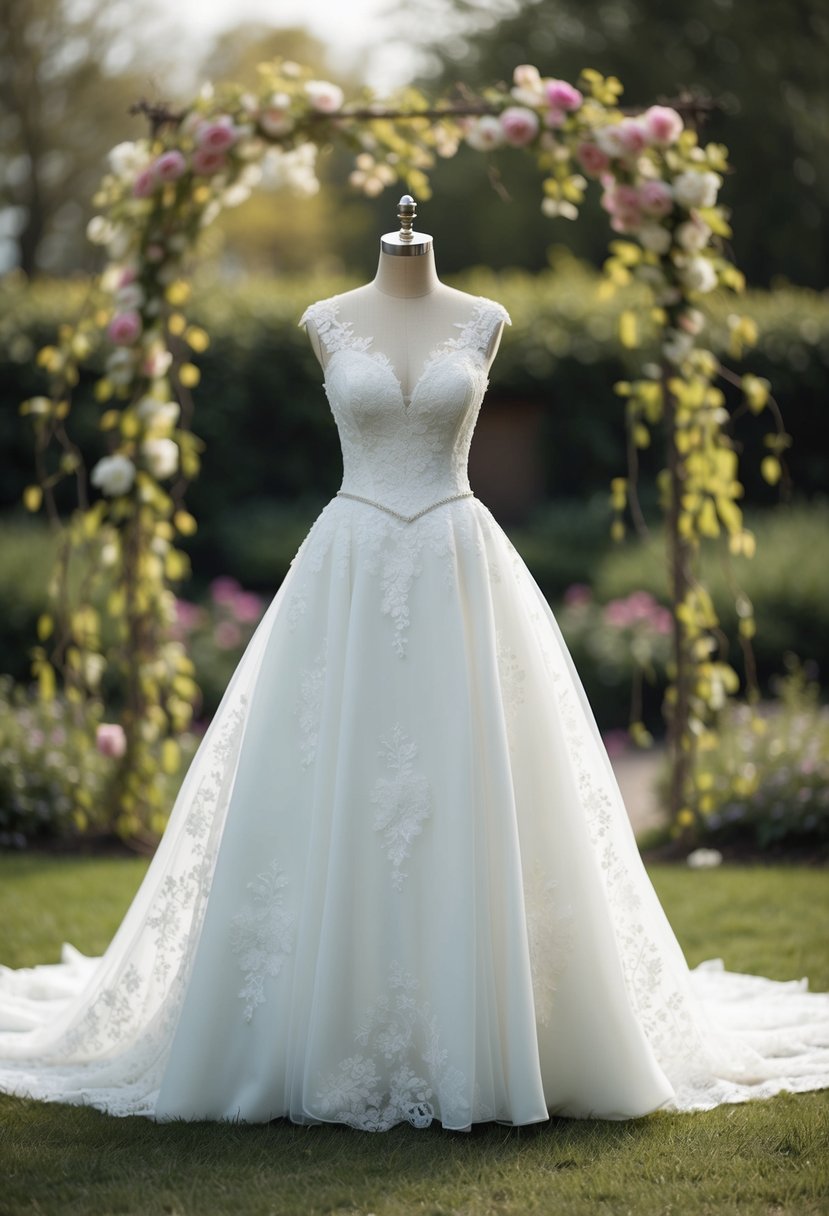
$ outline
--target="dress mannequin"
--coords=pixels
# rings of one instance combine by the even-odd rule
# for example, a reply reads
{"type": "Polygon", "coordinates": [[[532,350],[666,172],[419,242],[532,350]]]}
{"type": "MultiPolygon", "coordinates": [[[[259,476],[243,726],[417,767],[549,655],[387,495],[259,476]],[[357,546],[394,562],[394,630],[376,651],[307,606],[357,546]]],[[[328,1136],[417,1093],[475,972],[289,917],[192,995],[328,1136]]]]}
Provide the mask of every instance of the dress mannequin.
{"type": "MultiPolygon", "coordinates": [[[[399,203],[400,232],[385,234],[382,238],[377,272],[372,282],[337,297],[340,320],[351,325],[356,336],[371,335],[373,348],[387,355],[403,388],[404,400],[408,404],[425,362],[432,351],[455,332],[454,325],[469,322],[476,297],[443,284],[437,276],[432,236],[411,230],[417,207],[411,196],[404,194],[399,203]]],[[[326,355],[312,320],[307,320],[306,326],[310,341],[321,366],[325,369],[326,355]]],[[[486,356],[487,368],[497,353],[504,327],[502,322],[495,328],[486,356]]]]}

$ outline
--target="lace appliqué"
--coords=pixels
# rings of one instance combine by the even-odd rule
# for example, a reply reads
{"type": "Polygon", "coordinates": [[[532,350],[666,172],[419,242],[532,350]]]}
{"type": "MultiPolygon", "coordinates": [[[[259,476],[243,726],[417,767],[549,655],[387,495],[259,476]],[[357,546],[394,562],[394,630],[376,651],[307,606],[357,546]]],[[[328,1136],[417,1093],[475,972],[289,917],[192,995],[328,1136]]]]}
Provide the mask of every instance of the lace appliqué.
{"type": "Polygon", "coordinates": [[[519,707],[524,703],[526,695],[526,671],[500,629],[496,629],[496,638],[497,658],[503,705],[508,728],[514,728],[519,707]]]}
{"type": "Polygon", "coordinates": [[[511,324],[511,319],[506,309],[501,305],[485,297],[477,297],[473,305],[470,318],[464,322],[455,322],[454,325],[460,332],[441,343],[433,350],[425,361],[421,376],[432,363],[446,354],[460,350],[475,350],[483,354],[489,349],[496,326],[502,323],[511,324]]]}
{"type": "Polygon", "coordinates": [[[416,1000],[418,981],[394,962],[389,971],[388,990],[368,1011],[354,1038],[361,1047],[372,1047],[374,1055],[358,1052],[343,1060],[334,1072],[319,1081],[316,1099],[324,1116],[364,1131],[384,1131],[405,1120],[417,1128],[428,1128],[436,1114],[432,1099],[437,1097],[443,1122],[468,1124],[470,1113],[466,1081],[460,1070],[447,1065],[448,1053],[441,1043],[437,1020],[428,1003],[416,1000]]]}
{"type": "Polygon", "coordinates": [[[244,983],[237,996],[245,1002],[244,1017],[247,1022],[251,1022],[256,1007],[264,1003],[266,978],[278,976],[285,960],[292,951],[292,933],[295,917],[293,913],[285,908],[283,890],[289,881],[275,859],[268,869],[246,884],[252,894],[250,900],[233,918],[231,924],[231,947],[238,956],[238,964],[244,975],[244,983]]]}
{"type": "Polygon", "coordinates": [[[340,320],[336,298],[313,303],[306,308],[298,324],[301,328],[310,320],[313,324],[324,348],[329,356],[343,349],[352,349],[368,352],[372,342],[371,337],[359,337],[353,334],[353,323],[340,320]]]}
{"type": "Polygon", "coordinates": [[[397,891],[402,890],[407,873],[401,867],[411,851],[413,841],[421,833],[424,821],[431,815],[432,799],[431,788],[426,778],[414,771],[414,761],[417,754],[417,745],[404,734],[399,724],[395,724],[390,736],[382,740],[379,755],[384,756],[391,776],[378,778],[369,801],[377,807],[374,820],[374,829],[381,834],[388,858],[392,865],[392,884],[397,891]]]}
{"type": "Polygon", "coordinates": [[[303,670],[300,680],[299,699],[294,711],[298,721],[301,760],[304,768],[312,765],[316,757],[327,662],[325,645],[312,664],[303,670]]]}
{"type": "Polygon", "coordinates": [[[565,971],[574,949],[574,915],[572,904],[562,905],[557,883],[547,875],[539,862],[535,861],[525,881],[525,904],[536,1019],[539,1025],[546,1026],[550,1024],[559,979],[565,971]]]}

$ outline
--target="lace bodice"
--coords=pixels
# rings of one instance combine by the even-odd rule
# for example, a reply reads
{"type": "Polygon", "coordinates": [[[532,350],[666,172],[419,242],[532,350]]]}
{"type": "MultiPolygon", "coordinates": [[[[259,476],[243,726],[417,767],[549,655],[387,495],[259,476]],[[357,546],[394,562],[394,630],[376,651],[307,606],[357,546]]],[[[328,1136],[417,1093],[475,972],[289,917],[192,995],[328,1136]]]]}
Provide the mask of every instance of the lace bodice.
{"type": "Polygon", "coordinates": [[[486,355],[498,324],[511,319],[501,304],[477,296],[469,321],[456,323],[457,333],[435,347],[426,360],[410,396],[406,397],[389,358],[372,347],[372,338],[353,334],[353,326],[339,318],[338,296],[309,305],[298,324],[312,320],[326,355],[324,386],[338,430],[343,458],[342,492],[381,504],[405,516],[417,514],[440,500],[470,492],[467,470],[468,454],[475,423],[488,383],[486,355]]]}

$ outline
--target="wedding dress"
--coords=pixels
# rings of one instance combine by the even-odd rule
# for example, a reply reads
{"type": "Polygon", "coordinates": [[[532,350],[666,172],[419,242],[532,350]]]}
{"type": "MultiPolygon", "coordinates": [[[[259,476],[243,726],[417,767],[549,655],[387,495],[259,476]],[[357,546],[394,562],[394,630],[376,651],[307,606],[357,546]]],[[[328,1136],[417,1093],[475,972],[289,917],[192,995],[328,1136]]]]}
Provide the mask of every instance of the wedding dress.
{"type": "Polygon", "coordinates": [[[684,1112],[829,1085],[829,994],[811,993],[806,980],[783,982],[727,972],[716,958],[690,970],[647,876],[591,709],[552,612],[510,541],[468,485],[466,455],[488,381],[485,353],[496,326],[509,319],[500,304],[477,297],[471,320],[431,353],[408,399],[389,359],[340,318],[337,296],[307,310],[327,353],[324,385],[342,442],[343,486],[317,517],[246,649],[180,787],[165,835],[105,955],[90,959],[65,943],[61,962],[0,973],[0,1090],[44,1100],[87,1104],[115,1115],[260,1122],[285,1115],[296,1123],[340,1122],[371,1131],[403,1122],[464,1130],[482,1120],[524,1125],[558,1115],[627,1119],[660,1109],[684,1112]]]}

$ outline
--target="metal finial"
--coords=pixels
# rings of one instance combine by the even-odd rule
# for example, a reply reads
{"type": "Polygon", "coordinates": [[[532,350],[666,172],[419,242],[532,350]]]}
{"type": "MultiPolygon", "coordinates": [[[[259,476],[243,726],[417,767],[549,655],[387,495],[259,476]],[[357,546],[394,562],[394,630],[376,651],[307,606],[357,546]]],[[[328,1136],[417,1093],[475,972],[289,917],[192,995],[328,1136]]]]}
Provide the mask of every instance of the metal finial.
{"type": "Polygon", "coordinates": [[[417,204],[411,195],[405,193],[400,199],[398,205],[398,217],[400,224],[399,238],[401,243],[410,244],[413,238],[413,225],[417,210],[417,204]]]}
{"type": "Polygon", "coordinates": [[[416,256],[427,253],[432,248],[432,237],[427,234],[416,232],[413,227],[417,211],[417,204],[411,195],[405,194],[399,199],[397,213],[400,226],[398,231],[384,234],[381,240],[381,250],[387,254],[416,256]]]}

